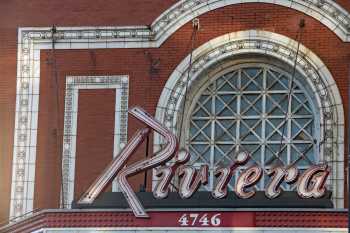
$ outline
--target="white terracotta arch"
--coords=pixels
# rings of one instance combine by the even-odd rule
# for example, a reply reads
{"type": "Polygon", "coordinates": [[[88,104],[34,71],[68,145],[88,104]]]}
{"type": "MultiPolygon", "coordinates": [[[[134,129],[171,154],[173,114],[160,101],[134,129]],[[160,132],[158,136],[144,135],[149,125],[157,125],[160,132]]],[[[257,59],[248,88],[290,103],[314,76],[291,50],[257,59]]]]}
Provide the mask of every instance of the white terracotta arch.
{"type": "MultiPolygon", "coordinates": [[[[301,44],[299,55],[297,61],[297,70],[305,77],[307,77],[307,81],[314,92],[320,113],[321,121],[321,140],[325,142],[321,147],[321,160],[325,161],[331,166],[332,174],[328,182],[332,186],[334,203],[337,208],[342,208],[344,196],[343,192],[344,188],[344,117],[343,106],[340,94],[336,84],[331,74],[325,64],[311,51],[301,44]]],[[[195,50],[193,54],[193,64],[187,89],[191,89],[191,84],[204,72],[209,72],[213,65],[221,62],[226,58],[244,54],[260,54],[276,58],[292,66],[296,55],[297,42],[280,34],[264,31],[251,30],[232,33],[221,36],[210,41],[195,50]]],[[[186,86],[189,61],[188,55],[177,67],[172,73],[163,90],[158,103],[156,113],[156,117],[160,122],[164,124],[176,134],[178,134],[178,123],[181,118],[182,108],[186,86]]],[[[162,139],[159,135],[155,135],[154,150],[157,152],[162,144],[162,139]]]]}
{"type": "Polygon", "coordinates": [[[181,0],[175,4],[156,19],[151,27],[156,39],[162,44],[167,38],[182,26],[196,17],[210,11],[230,5],[250,3],[265,3],[277,5],[293,9],[303,13],[314,18],[334,32],[342,41],[350,41],[350,14],[333,0],[181,0]]]}

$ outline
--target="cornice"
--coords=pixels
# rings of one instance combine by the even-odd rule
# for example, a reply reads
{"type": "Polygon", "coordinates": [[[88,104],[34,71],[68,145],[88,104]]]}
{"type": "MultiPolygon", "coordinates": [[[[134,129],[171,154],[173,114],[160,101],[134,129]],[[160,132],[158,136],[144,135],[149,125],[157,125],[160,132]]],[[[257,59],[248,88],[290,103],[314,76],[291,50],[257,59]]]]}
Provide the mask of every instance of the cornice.
{"type": "MultiPolygon", "coordinates": [[[[106,27],[59,27],[55,36],[58,43],[61,40],[70,40],[77,43],[83,43],[92,40],[105,40],[106,43],[113,42],[128,42],[123,45],[129,47],[159,47],[167,39],[181,27],[195,18],[210,11],[231,5],[251,3],[264,3],[277,5],[289,8],[303,13],[315,19],[332,31],[344,42],[350,42],[350,13],[334,1],[330,0],[251,0],[247,1],[241,0],[182,0],[172,6],[158,17],[149,27],[145,26],[106,27]]],[[[51,28],[21,28],[20,30],[24,36],[34,41],[52,40],[51,28]]]]}

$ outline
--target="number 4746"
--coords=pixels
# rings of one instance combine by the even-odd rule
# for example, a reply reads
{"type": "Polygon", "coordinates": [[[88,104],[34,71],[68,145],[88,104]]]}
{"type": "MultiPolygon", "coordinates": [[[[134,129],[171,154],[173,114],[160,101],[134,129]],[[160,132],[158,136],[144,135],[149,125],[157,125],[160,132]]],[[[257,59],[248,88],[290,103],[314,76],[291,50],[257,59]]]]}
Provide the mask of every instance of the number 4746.
{"type": "Polygon", "coordinates": [[[181,226],[220,226],[221,222],[221,214],[217,214],[210,216],[206,213],[201,214],[197,213],[187,213],[189,214],[184,214],[179,218],[178,222],[179,222],[181,226]]]}

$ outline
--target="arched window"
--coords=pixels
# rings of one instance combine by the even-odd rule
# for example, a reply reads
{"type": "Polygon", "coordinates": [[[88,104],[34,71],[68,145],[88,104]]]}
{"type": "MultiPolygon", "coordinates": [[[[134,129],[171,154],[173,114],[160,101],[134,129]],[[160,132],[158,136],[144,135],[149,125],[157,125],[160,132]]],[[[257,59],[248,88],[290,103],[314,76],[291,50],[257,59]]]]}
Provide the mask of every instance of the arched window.
{"type": "MultiPolygon", "coordinates": [[[[326,183],[328,190],[332,191],[332,199],[336,208],[342,208],[344,204],[344,113],[342,99],[336,83],[327,67],[317,55],[300,43],[298,60],[295,60],[297,42],[287,37],[271,32],[256,30],[249,30],[230,33],[213,39],[195,50],[192,65],[189,65],[190,54],[174,69],[161,94],[157,107],[156,118],[179,137],[180,147],[188,148],[191,153],[191,163],[197,165],[205,163],[211,166],[210,182],[203,190],[211,190],[214,184],[213,169],[231,161],[235,150],[243,145],[254,152],[252,162],[259,163],[266,170],[278,161],[294,163],[299,169],[304,169],[315,163],[328,163],[331,173],[326,183]],[[293,73],[293,65],[296,71],[291,107],[287,112],[287,122],[281,148],[275,145],[280,145],[280,140],[276,139],[281,130],[278,124],[278,119],[283,119],[283,102],[278,96],[283,97],[288,91],[288,83],[293,73]],[[219,90],[220,82],[225,83],[222,88],[232,87],[226,92],[219,90]],[[214,135],[221,130],[225,133],[225,138],[215,139],[221,135],[214,135]],[[274,145],[281,156],[277,159],[273,149],[274,145]],[[203,110],[203,116],[195,116],[199,110],[203,110]],[[222,152],[216,148],[226,146],[222,152]],[[223,117],[219,119],[219,114],[229,114],[223,117]],[[242,76],[246,84],[242,88],[242,76]],[[270,115],[262,116],[270,109],[270,115]],[[228,94],[219,101],[219,96],[228,94]],[[270,156],[270,161],[265,161],[270,156]],[[232,135],[228,134],[231,129],[232,135]]],[[[154,134],[154,151],[160,151],[165,143],[160,135],[154,134]]],[[[261,188],[267,180],[266,172],[264,178],[257,187],[261,188]]],[[[232,179],[230,189],[236,179],[232,179]]],[[[285,185],[285,189],[294,189],[285,185]]],[[[155,185],[158,178],[154,176],[155,185]]]]}
{"type": "MultiPolygon", "coordinates": [[[[197,166],[208,163],[210,171],[209,184],[202,190],[212,190],[214,183],[214,176],[213,172],[217,167],[230,166],[236,151],[246,151],[251,155],[250,164],[255,163],[265,169],[264,177],[256,187],[262,190],[268,178],[266,171],[273,165],[295,165],[301,171],[306,169],[311,165],[319,162],[319,117],[312,91],[308,87],[306,79],[297,73],[294,79],[290,99],[288,99],[290,83],[292,79],[292,68],[288,68],[269,63],[260,62],[256,63],[249,62],[234,65],[224,69],[212,76],[208,75],[196,90],[192,90],[192,100],[187,113],[187,124],[183,130],[186,134],[186,143],[191,155],[190,164],[197,166]],[[288,100],[291,100],[290,104],[288,109],[288,100]]],[[[235,179],[234,177],[229,185],[229,189],[232,189],[235,179]]],[[[288,190],[294,187],[284,184],[284,189],[288,190]]]]}

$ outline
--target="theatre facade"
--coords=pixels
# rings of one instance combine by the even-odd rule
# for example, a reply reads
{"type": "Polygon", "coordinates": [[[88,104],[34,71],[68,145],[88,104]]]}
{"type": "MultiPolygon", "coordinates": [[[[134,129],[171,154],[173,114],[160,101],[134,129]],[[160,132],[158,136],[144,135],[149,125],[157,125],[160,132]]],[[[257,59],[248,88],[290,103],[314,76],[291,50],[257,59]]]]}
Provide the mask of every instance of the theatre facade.
{"type": "Polygon", "coordinates": [[[347,129],[350,68],[350,5],[349,1],[313,0],[266,0],[252,1],[220,0],[199,0],[107,1],[103,4],[95,1],[60,1],[51,5],[41,0],[36,0],[31,4],[1,3],[8,25],[0,25],[0,41],[3,53],[0,57],[0,66],[4,73],[0,79],[1,128],[5,129],[1,140],[0,177],[0,232],[34,232],[38,233],[79,232],[223,232],[227,233],[314,232],[347,232],[348,222],[348,146],[347,129]],[[16,17],[5,13],[16,9],[16,17]]]}

